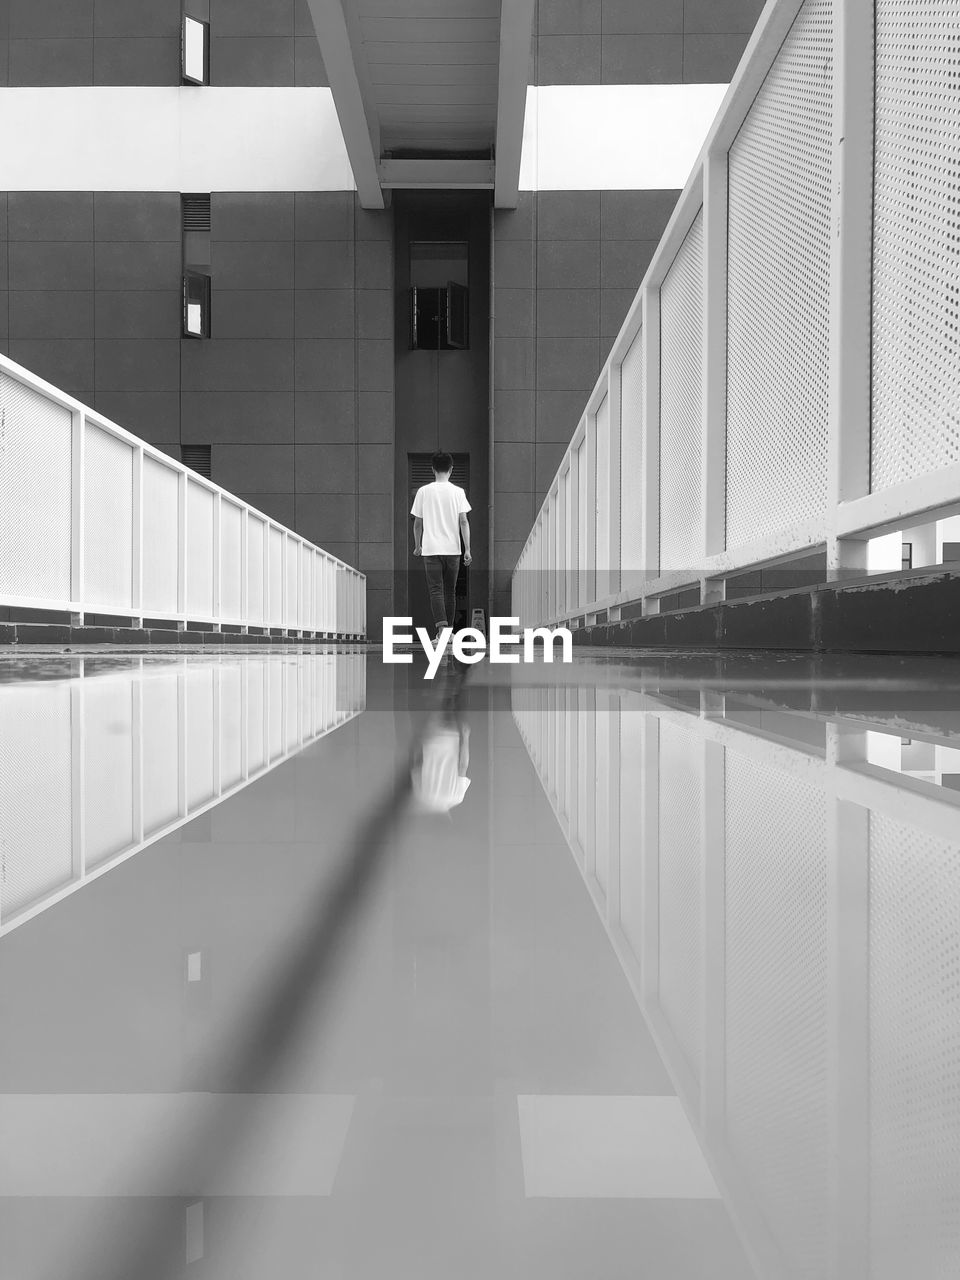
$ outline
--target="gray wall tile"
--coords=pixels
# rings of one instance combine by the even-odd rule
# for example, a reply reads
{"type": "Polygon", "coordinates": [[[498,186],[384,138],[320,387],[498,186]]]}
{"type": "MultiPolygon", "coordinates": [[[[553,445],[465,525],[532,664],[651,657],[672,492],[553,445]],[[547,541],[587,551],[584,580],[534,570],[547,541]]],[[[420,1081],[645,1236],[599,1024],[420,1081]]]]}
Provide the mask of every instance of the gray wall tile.
{"type": "Polygon", "coordinates": [[[182,390],[190,391],[288,391],[294,388],[294,343],[286,340],[234,340],[213,338],[203,341],[185,339],[181,345],[182,390]]]}
{"type": "Polygon", "coordinates": [[[9,20],[9,34],[11,38],[60,37],[89,37],[93,35],[93,0],[8,0],[9,20]]]}
{"type": "Polygon", "coordinates": [[[601,300],[600,331],[602,336],[617,336],[636,294],[636,289],[615,289],[602,289],[601,300]]]}
{"type": "Polygon", "coordinates": [[[539,442],[536,447],[535,480],[535,490],[537,506],[542,501],[557,472],[567,447],[564,442],[539,442]]]}
{"type": "Polygon", "coordinates": [[[92,241],[94,237],[94,207],[93,194],[89,192],[15,192],[8,193],[8,235],[11,240],[34,241],[92,241]]]}
{"type": "Polygon", "coordinates": [[[7,87],[9,83],[9,40],[5,38],[0,38],[0,87],[7,87]]]}
{"type": "Polygon", "coordinates": [[[597,241],[539,241],[538,248],[537,284],[539,289],[558,288],[600,288],[600,247],[597,241]]]}
{"type": "Polygon", "coordinates": [[[13,39],[9,41],[8,59],[9,85],[27,87],[55,87],[91,85],[93,80],[93,39],[13,39]]]}
{"type": "Polygon", "coordinates": [[[494,433],[496,441],[531,441],[535,438],[536,424],[536,392],[532,389],[515,390],[497,385],[494,394],[494,433]]]}
{"type": "Polygon", "coordinates": [[[601,204],[599,191],[560,191],[540,193],[538,199],[537,231],[540,242],[550,240],[594,240],[600,237],[600,216],[601,204]]]}
{"type": "Polygon", "coordinates": [[[540,37],[537,43],[536,75],[538,84],[591,84],[599,82],[601,67],[601,37],[597,35],[558,35],[540,37]]]}
{"type": "Polygon", "coordinates": [[[599,373],[599,346],[597,337],[540,337],[537,341],[537,384],[539,389],[560,391],[592,388],[599,373]]]}
{"type": "Polygon", "coordinates": [[[324,547],[330,542],[354,541],[357,537],[357,498],[353,492],[345,494],[334,493],[314,494],[299,494],[297,498],[297,531],[303,536],[319,545],[324,547]]]}
{"type": "Polygon", "coordinates": [[[296,356],[295,391],[326,391],[353,390],[355,386],[355,354],[353,341],[337,339],[297,339],[295,344],[296,356]]]}
{"type": "Polygon", "coordinates": [[[544,289],[537,294],[537,335],[543,337],[596,337],[600,331],[600,295],[597,289],[544,289]]]}
{"type": "Polygon", "coordinates": [[[514,541],[523,542],[529,533],[535,513],[533,493],[505,492],[497,494],[494,505],[494,526],[496,541],[514,541]]]}
{"type": "Polygon", "coordinates": [[[295,28],[295,0],[211,0],[211,23],[225,35],[238,36],[293,36],[295,28]]]}
{"type": "MultiPolygon", "coordinates": [[[[294,477],[294,446],[274,444],[215,444],[211,453],[212,471],[215,482],[231,492],[250,494],[281,493],[292,494],[294,477]]],[[[189,441],[196,444],[203,441],[189,441]]]]}
{"type": "Polygon", "coordinates": [[[388,571],[394,568],[394,554],[392,541],[385,543],[361,543],[358,548],[357,567],[368,576],[377,571],[388,571]]]}
{"type": "Polygon", "coordinates": [[[383,494],[359,494],[359,538],[367,542],[391,542],[393,534],[393,514],[392,505],[385,501],[383,494]]]}
{"type": "Polygon", "coordinates": [[[218,338],[238,339],[255,338],[291,339],[295,336],[294,305],[295,292],[291,289],[228,289],[220,287],[218,277],[213,280],[211,326],[213,334],[218,338]]]}
{"type": "Polygon", "coordinates": [[[537,9],[537,29],[540,37],[558,35],[599,35],[601,31],[601,14],[602,0],[540,0],[537,9]]]}
{"type": "Polygon", "coordinates": [[[495,300],[495,336],[499,338],[524,337],[535,337],[537,322],[537,293],[531,289],[502,288],[496,291],[495,300]]]}
{"type": "Polygon", "coordinates": [[[180,0],[95,0],[94,21],[94,35],[109,37],[172,37],[180,39],[181,11],[180,0]]]}
{"type": "Polygon", "coordinates": [[[97,390],[116,391],[178,391],[180,383],[180,341],[175,338],[163,340],[98,339],[96,343],[95,383],[97,390]]]}
{"type": "Polygon", "coordinates": [[[96,246],[96,289],[148,289],[152,290],[179,289],[181,280],[181,252],[179,243],[167,242],[112,242],[106,243],[98,242],[96,246]]]}
{"type": "Polygon", "coordinates": [[[603,35],[634,34],[676,33],[683,30],[684,8],[691,0],[603,0],[603,35]]]}
{"type": "Polygon", "coordinates": [[[355,319],[354,310],[356,294],[351,290],[310,290],[300,289],[295,292],[296,337],[301,338],[352,338],[354,334],[355,319]]]}
{"type": "Polygon", "coordinates": [[[295,232],[297,240],[348,241],[353,239],[354,205],[354,192],[297,192],[295,196],[295,232]]]}
{"type": "Polygon", "coordinates": [[[252,193],[216,192],[211,195],[211,230],[214,241],[264,241],[277,242],[294,239],[294,194],[281,192],[252,193]]]}
{"type": "Polygon", "coordinates": [[[743,34],[725,35],[705,35],[689,34],[684,41],[684,54],[683,77],[685,83],[727,83],[732,79],[747,44],[748,36],[743,34]]]}
{"type": "Polygon", "coordinates": [[[182,320],[182,303],[179,291],[170,290],[162,291],[138,290],[115,291],[99,290],[96,294],[96,337],[101,338],[127,338],[146,339],[179,338],[182,320]]]}
{"type": "Polygon", "coordinates": [[[12,340],[8,344],[11,358],[59,388],[73,394],[85,395],[87,399],[93,390],[94,344],[92,340],[12,340]]]}
{"type": "MultiPolygon", "coordinates": [[[[9,325],[8,321],[9,311],[8,291],[4,288],[0,288],[0,343],[2,343],[4,352],[6,351],[6,346],[9,335],[9,325]]],[[[6,281],[0,281],[3,285],[6,281]]]]}
{"type": "Polygon", "coordinates": [[[538,443],[543,441],[568,443],[581,419],[588,394],[583,390],[540,390],[537,394],[537,413],[536,438],[538,443]]]}
{"type": "Polygon", "coordinates": [[[513,338],[494,344],[494,386],[506,390],[519,390],[534,387],[536,378],[536,344],[534,338],[513,338]]]}
{"type": "Polygon", "coordinates": [[[635,289],[639,286],[657,246],[657,241],[605,241],[602,246],[601,257],[601,287],[606,288],[631,288],[635,289]]]}
{"type": "Polygon", "coordinates": [[[90,290],[94,283],[94,246],[89,243],[24,242],[10,240],[9,245],[9,284],[12,289],[90,290]]]}
{"type": "Polygon", "coordinates": [[[359,492],[367,494],[392,495],[394,487],[394,448],[388,444],[369,444],[363,443],[358,446],[359,464],[359,492]]]}
{"type": "Polygon", "coordinates": [[[359,437],[362,441],[370,443],[393,441],[395,434],[395,400],[392,392],[370,392],[361,390],[358,394],[358,427],[359,437]]]}
{"type": "Polygon", "coordinates": [[[763,8],[764,0],[684,0],[684,27],[687,32],[712,34],[731,33],[750,34],[755,27],[763,8]]]}
{"type": "Polygon", "coordinates": [[[353,241],[306,241],[298,240],[296,244],[295,267],[296,288],[318,289],[322,288],[345,289],[354,287],[353,241]]]}
{"type": "Polygon", "coordinates": [[[389,340],[360,340],[357,345],[359,389],[366,391],[387,392],[393,390],[394,380],[394,349],[393,342],[389,340]]]}
{"type": "Polygon", "coordinates": [[[357,460],[355,445],[333,444],[301,445],[296,445],[296,481],[298,493],[326,493],[339,494],[356,492],[357,480],[357,460]]]}
{"type": "Polygon", "coordinates": [[[532,442],[497,442],[494,449],[494,477],[495,500],[503,492],[522,492],[529,493],[533,485],[534,467],[534,446],[532,442]]]}
{"type": "Polygon", "coordinates": [[[294,443],[294,396],[292,392],[244,392],[226,391],[222,392],[182,392],[180,408],[184,438],[197,442],[216,444],[221,443],[253,444],[260,443],[294,443]]]}
{"type": "Polygon", "coordinates": [[[356,249],[357,259],[356,272],[357,286],[362,289],[391,289],[393,281],[393,259],[392,246],[389,242],[377,241],[369,241],[358,244],[356,249]]]}
{"type": "Polygon", "coordinates": [[[95,398],[95,408],[100,413],[128,431],[151,443],[161,443],[180,438],[180,395],[175,391],[147,392],[143,391],[123,392],[97,391],[95,398]]]}
{"type": "Polygon", "coordinates": [[[181,234],[180,194],[175,192],[96,192],[94,198],[96,240],[106,242],[176,242],[178,257],[181,234]]]}
{"type": "Polygon", "coordinates": [[[659,240],[673,212],[680,193],[676,190],[650,190],[646,191],[604,191],[601,196],[602,217],[601,222],[602,237],[606,240],[659,240]]]}
{"type": "Polygon", "coordinates": [[[326,86],[329,82],[318,41],[315,35],[309,36],[297,36],[294,40],[294,65],[295,85],[302,87],[326,86]]]}
{"type": "Polygon", "coordinates": [[[516,240],[497,243],[494,258],[494,275],[496,287],[535,288],[537,283],[537,247],[534,241],[516,240]]]}
{"type": "Polygon", "coordinates": [[[329,392],[295,392],[295,439],[298,444],[351,443],[355,441],[357,432],[357,411],[355,394],[350,391],[329,392]]]}
{"type": "Polygon", "coordinates": [[[636,84],[681,83],[684,78],[684,38],[678,34],[663,35],[612,35],[603,37],[602,66],[602,82],[606,84],[636,84]]]}
{"type": "Polygon", "coordinates": [[[394,297],[391,290],[361,289],[356,292],[357,320],[357,334],[362,339],[393,339],[394,331],[394,297]]]}
{"type": "Polygon", "coordinates": [[[94,43],[93,84],[104,86],[152,86],[175,85],[180,84],[180,41],[171,37],[144,38],[140,37],[98,38],[94,43]]]}
{"type": "Polygon", "coordinates": [[[292,241],[269,242],[265,241],[238,242],[213,240],[211,246],[211,271],[214,284],[218,289],[263,290],[292,290],[294,286],[294,247],[292,241]]]}
{"type": "Polygon", "coordinates": [[[308,0],[294,0],[294,26],[295,34],[299,36],[315,36],[315,29],[309,6],[308,0]]]}
{"type": "MultiPolygon", "coordinates": [[[[295,528],[296,524],[295,498],[292,492],[279,493],[239,492],[238,497],[272,519],[290,528],[295,528]]],[[[216,455],[213,454],[213,466],[216,467],[216,455]]]]}
{"type": "Polygon", "coordinates": [[[294,57],[294,43],[292,37],[225,37],[211,35],[210,72],[211,84],[218,86],[293,86],[295,78],[294,57]]]}
{"type": "Polygon", "coordinates": [[[92,339],[94,335],[94,295],[93,291],[15,290],[9,294],[9,318],[10,334],[16,339],[92,339]]]}
{"type": "Polygon", "coordinates": [[[494,232],[497,247],[504,241],[521,240],[530,240],[536,238],[537,193],[522,191],[519,195],[519,202],[516,209],[499,209],[495,211],[494,232]]]}

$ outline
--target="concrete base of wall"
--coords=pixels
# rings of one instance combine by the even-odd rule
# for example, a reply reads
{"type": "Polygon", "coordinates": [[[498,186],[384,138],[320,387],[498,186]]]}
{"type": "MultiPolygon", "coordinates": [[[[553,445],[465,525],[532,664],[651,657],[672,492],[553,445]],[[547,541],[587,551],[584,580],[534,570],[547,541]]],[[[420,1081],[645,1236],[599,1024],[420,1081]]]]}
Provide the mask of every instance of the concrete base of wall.
{"type": "Polygon", "coordinates": [[[960,654],[960,577],[937,568],[853,583],[824,584],[761,597],[723,602],[686,610],[580,628],[574,632],[574,644],[638,648],[771,650],[815,653],[830,652],[960,654]]]}

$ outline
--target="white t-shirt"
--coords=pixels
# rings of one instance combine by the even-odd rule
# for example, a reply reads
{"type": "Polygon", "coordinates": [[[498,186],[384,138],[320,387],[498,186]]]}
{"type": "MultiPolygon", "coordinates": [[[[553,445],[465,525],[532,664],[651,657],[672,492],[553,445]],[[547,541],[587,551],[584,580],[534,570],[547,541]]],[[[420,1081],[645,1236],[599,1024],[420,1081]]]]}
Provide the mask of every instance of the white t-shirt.
{"type": "Polygon", "coordinates": [[[423,520],[422,555],[427,556],[462,554],[459,528],[459,515],[470,511],[471,507],[462,488],[448,481],[435,481],[418,489],[410,514],[423,520]]]}

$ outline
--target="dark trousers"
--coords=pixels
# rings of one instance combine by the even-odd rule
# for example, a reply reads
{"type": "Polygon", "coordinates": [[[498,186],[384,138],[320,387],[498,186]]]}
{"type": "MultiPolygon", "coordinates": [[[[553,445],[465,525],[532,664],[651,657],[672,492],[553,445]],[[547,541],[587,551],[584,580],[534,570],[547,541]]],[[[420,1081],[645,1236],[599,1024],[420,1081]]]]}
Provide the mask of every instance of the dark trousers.
{"type": "Polygon", "coordinates": [[[433,618],[436,626],[454,625],[456,606],[455,590],[460,566],[460,555],[437,555],[423,557],[433,618]]]}

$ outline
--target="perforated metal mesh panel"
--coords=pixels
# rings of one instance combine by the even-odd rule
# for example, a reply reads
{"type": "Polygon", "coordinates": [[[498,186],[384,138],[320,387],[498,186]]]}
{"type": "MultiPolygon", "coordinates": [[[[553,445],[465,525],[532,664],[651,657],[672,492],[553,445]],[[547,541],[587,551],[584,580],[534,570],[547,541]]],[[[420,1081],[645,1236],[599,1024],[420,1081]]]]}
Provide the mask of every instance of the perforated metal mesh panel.
{"type": "Polygon", "coordinates": [[[178,612],[179,475],[175,470],[145,455],[143,463],[143,612],[166,616],[178,612]]]}
{"type": "Polygon", "coordinates": [[[86,428],[84,482],[84,604],[126,611],[130,610],[132,599],[132,509],[133,449],[127,443],[88,422],[86,428]]]}
{"type": "Polygon", "coordinates": [[[187,491],[187,612],[194,617],[211,617],[214,609],[214,507],[215,497],[213,492],[188,479],[187,491]]]}
{"type": "Polygon", "coordinates": [[[242,552],[242,509],[221,498],[220,532],[221,542],[220,590],[220,615],[224,620],[239,621],[241,612],[242,552]]]}
{"type": "Polygon", "coordinates": [[[148,836],[179,817],[179,768],[181,759],[179,696],[179,678],[176,672],[155,671],[142,680],[141,726],[143,749],[143,777],[145,781],[142,795],[144,835],[148,836]]]}
{"type": "Polygon", "coordinates": [[[792,775],[761,765],[728,748],[725,767],[726,914],[725,985],[726,1025],[726,1126],[729,1145],[740,1173],[785,1258],[791,1259],[791,1275],[814,1278],[828,1274],[826,1254],[828,1178],[826,904],[826,805],[821,790],[792,775]]]}
{"type": "Polygon", "coordinates": [[[644,389],[643,366],[643,330],[634,339],[623,360],[621,378],[622,419],[621,424],[620,532],[621,565],[625,587],[634,584],[630,574],[642,569],[642,508],[641,501],[643,478],[643,403],[644,389]]]}
{"type": "Polygon", "coordinates": [[[134,822],[133,684],[123,676],[115,678],[101,676],[93,680],[84,680],[82,688],[82,726],[84,769],[83,789],[84,801],[85,865],[87,870],[103,865],[138,843],[139,834],[134,822]]]}
{"type": "Polygon", "coordinates": [[[285,536],[280,530],[270,527],[268,534],[268,563],[269,585],[268,603],[269,611],[269,626],[276,627],[283,627],[283,545],[285,536]]]}
{"type": "Polygon", "coordinates": [[[731,548],[760,539],[796,522],[825,513],[827,500],[827,443],[829,406],[830,238],[833,133],[833,0],[806,0],[729,152],[728,367],[727,489],[726,542],[731,548]]]}
{"type": "Polygon", "coordinates": [[[285,578],[286,584],[285,607],[285,626],[295,629],[298,625],[298,592],[300,544],[292,538],[285,537],[285,578]]]}
{"type": "Polygon", "coordinates": [[[660,434],[660,566],[662,570],[696,570],[703,560],[702,432],[703,334],[703,214],[700,210],[661,286],[661,411],[660,434]]]}
{"type": "Polygon", "coordinates": [[[878,1280],[900,1280],[902,1276],[951,1277],[960,1274],[960,1051],[960,843],[949,843],[873,812],[870,819],[870,956],[871,1276],[878,1280]]]}
{"type": "Polygon", "coordinates": [[[73,879],[70,705],[69,689],[62,684],[29,691],[8,684],[0,689],[0,894],[0,925],[9,924],[15,917],[69,883],[73,879]],[[43,769],[37,769],[36,760],[44,760],[43,769]]]}
{"type": "Polygon", "coordinates": [[[659,898],[660,922],[659,961],[659,1004],[694,1077],[699,1080],[702,1053],[703,989],[702,877],[702,779],[699,764],[703,744],[692,734],[662,718],[659,723],[659,898]]]}
{"type": "Polygon", "coordinates": [[[611,591],[611,571],[615,562],[610,544],[612,487],[611,482],[610,429],[609,399],[606,395],[596,413],[596,531],[595,535],[597,578],[596,585],[596,598],[601,599],[611,591]]]}
{"type": "Polygon", "coordinates": [[[873,268],[873,367],[871,483],[875,491],[960,461],[960,242],[956,236],[960,206],[960,86],[957,79],[957,52],[960,41],[960,20],[954,0],[876,0],[876,100],[873,268]]]}
{"type": "MultiPolygon", "coordinates": [[[[587,530],[588,512],[587,489],[587,445],[585,439],[576,451],[576,474],[575,481],[578,497],[577,562],[576,587],[576,604],[586,603],[587,583],[587,530]]],[[[537,622],[541,620],[537,610],[537,622]]]]}
{"type": "Polygon", "coordinates": [[[261,624],[264,620],[265,537],[266,527],[263,521],[253,516],[248,516],[247,532],[248,540],[247,583],[247,621],[251,624],[261,624]]]}
{"type": "Polygon", "coordinates": [[[71,468],[72,414],[0,371],[0,594],[35,597],[56,602],[68,602],[71,594],[71,533],[72,523],[71,468]]]}

